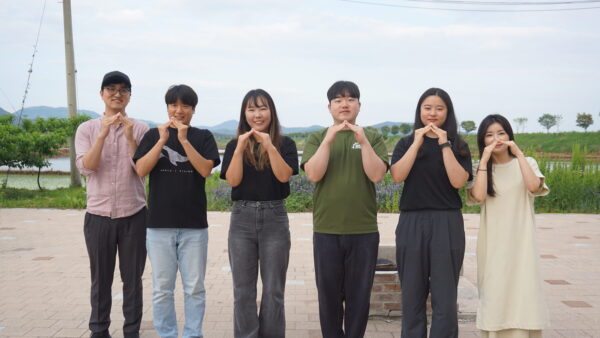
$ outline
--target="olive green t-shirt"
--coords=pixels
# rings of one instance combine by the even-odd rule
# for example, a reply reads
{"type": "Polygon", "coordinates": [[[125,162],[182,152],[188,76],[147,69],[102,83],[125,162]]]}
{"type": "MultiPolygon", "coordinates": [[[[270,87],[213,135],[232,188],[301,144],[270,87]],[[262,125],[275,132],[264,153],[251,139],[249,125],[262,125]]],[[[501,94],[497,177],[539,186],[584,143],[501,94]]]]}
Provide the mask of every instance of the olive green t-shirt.
{"type": "MultiPolygon", "coordinates": [[[[360,144],[355,140],[353,132],[348,129],[337,133],[330,149],[330,157],[325,175],[316,185],[313,197],[313,217],[314,231],[319,233],[336,234],[360,234],[377,232],[377,210],[375,185],[366,175],[363,168],[360,144]]],[[[327,129],[310,134],[305,144],[302,159],[302,167],[316,152],[327,133],[327,129]]],[[[387,150],[382,138],[378,133],[365,130],[365,134],[375,152],[387,165],[388,161],[387,150]]]]}

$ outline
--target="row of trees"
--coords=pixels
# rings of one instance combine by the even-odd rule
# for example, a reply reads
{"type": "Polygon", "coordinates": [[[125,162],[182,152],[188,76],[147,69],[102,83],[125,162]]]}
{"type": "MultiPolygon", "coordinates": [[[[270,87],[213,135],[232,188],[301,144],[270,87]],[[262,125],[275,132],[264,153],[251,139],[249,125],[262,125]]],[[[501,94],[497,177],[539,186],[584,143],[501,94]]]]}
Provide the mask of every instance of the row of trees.
{"type": "MultiPolygon", "coordinates": [[[[558,114],[554,115],[550,114],[544,114],[538,118],[538,123],[544,127],[548,132],[552,127],[556,127],[558,132],[561,123],[563,119],[562,115],[558,114]]],[[[581,128],[583,128],[586,133],[587,130],[594,122],[593,118],[591,114],[583,113],[578,113],[576,119],[576,125],[581,128]]],[[[517,130],[523,132],[525,126],[529,118],[520,117],[522,118],[516,118],[513,120],[517,126],[517,130]]]]}
{"type": "MultiPolygon", "coordinates": [[[[549,132],[551,128],[556,126],[557,132],[562,120],[562,115],[543,114],[537,121],[549,132]]],[[[385,126],[381,127],[380,130],[381,134],[385,137],[391,132],[391,134],[395,135],[399,133],[406,135],[412,131],[412,125],[405,123],[399,125],[385,126]]],[[[587,133],[587,130],[594,122],[592,115],[585,113],[578,113],[576,120],[576,126],[583,128],[587,133]]],[[[474,130],[478,127],[475,122],[470,120],[460,122],[460,126],[467,135],[474,130]]],[[[529,118],[521,117],[513,119],[515,126],[515,132],[524,132],[524,128],[529,118]]]]}
{"type": "Polygon", "coordinates": [[[91,118],[86,115],[79,115],[75,117],[67,118],[51,118],[45,119],[39,118],[34,121],[27,119],[23,120],[20,125],[15,125],[15,120],[13,115],[4,115],[0,117],[0,166],[6,166],[9,168],[18,168],[33,167],[38,169],[38,175],[37,180],[39,189],[42,190],[39,180],[41,169],[45,167],[49,166],[48,158],[55,156],[59,153],[60,148],[65,146],[68,138],[74,135],[79,124],[91,118]]]}
{"type": "Polygon", "coordinates": [[[392,125],[391,127],[386,125],[381,127],[380,130],[381,134],[385,137],[386,137],[391,133],[392,135],[396,135],[399,133],[403,135],[405,135],[411,132],[412,130],[412,125],[407,123],[403,123],[399,125],[392,125]]]}
{"type": "MultiPolygon", "coordinates": [[[[562,121],[562,115],[558,114],[559,115],[543,114],[537,121],[549,132],[550,128],[556,126],[558,131],[559,126],[562,121]]],[[[594,123],[593,118],[591,114],[583,113],[578,113],[576,120],[576,126],[583,128],[587,132],[588,127],[594,123]]]]}

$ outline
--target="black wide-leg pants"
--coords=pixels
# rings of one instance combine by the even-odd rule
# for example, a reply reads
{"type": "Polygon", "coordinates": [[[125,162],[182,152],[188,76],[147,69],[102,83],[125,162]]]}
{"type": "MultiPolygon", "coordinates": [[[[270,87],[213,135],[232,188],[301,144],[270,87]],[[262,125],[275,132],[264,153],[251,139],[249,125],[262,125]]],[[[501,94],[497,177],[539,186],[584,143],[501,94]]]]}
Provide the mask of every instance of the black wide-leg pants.
{"type": "Polygon", "coordinates": [[[123,284],[123,314],[125,319],[123,329],[124,336],[136,337],[139,333],[143,309],[142,288],[142,275],[145,267],[146,255],[146,208],[144,207],[134,215],[117,219],[85,213],[84,234],[90,262],[91,278],[91,313],[89,323],[89,327],[94,335],[108,337],[112,299],[111,291],[116,260],[116,256],[118,251],[120,273],[123,284]]]}
{"type": "Polygon", "coordinates": [[[401,212],[396,232],[396,243],[398,271],[402,289],[402,308],[403,312],[401,337],[410,338],[426,338],[427,334],[426,302],[429,292],[431,292],[432,306],[433,313],[430,334],[431,338],[450,337],[458,337],[457,306],[457,289],[460,271],[463,262],[465,246],[464,222],[461,212],[457,210],[429,210],[407,211],[401,212]]]}
{"type": "Polygon", "coordinates": [[[339,235],[319,233],[315,232],[313,236],[314,262],[319,305],[319,314],[322,334],[324,338],[359,338],[364,336],[368,320],[371,293],[376,265],[379,243],[379,233],[339,235]]]}

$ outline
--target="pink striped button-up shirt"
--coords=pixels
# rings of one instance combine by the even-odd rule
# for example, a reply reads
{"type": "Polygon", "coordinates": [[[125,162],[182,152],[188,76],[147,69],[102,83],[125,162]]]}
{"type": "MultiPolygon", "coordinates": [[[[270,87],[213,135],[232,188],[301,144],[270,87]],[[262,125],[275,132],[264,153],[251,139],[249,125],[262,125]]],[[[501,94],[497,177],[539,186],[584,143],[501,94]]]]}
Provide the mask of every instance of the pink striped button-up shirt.
{"type": "MultiPolygon", "coordinates": [[[[133,215],[145,206],[146,200],[144,179],[139,177],[136,172],[134,163],[128,149],[128,142],[125,136],[125,126],[121,124],[117,126],[112,125],[104,143],[98,168],[94,170],[86,169],[83,164],[83,157],[91,148],[96,140],[101,128],[101,117],[83,123],[78,127],[75,140],[76,158],[76,164],[81,174],[87,177],[87,212],[96,215],[117,218],[125,217],[133,215]]],[[[138,145],[149,128],[145,123],[130,119],[134,123],[133,130],[133,135],[138,145]]]]}

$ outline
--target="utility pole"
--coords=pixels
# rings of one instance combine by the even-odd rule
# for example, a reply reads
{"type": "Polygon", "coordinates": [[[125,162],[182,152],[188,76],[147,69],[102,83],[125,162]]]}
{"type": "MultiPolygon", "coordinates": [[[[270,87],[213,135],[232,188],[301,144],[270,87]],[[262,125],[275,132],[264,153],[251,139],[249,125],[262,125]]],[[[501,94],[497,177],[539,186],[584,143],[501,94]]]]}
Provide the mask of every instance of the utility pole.
{"type": "MultiPolygon", "coordinates": [[[[76,71],[74,61],[74,53],[72,27],[71,10],[71,0],[63,0],[63,15],[64,25],[65,47],[66,68],[67,88],[68,110],[70,118],[77,115],[76,90],[75,79],[76,71]]],[[[71,187],[82,187],[81,178],[75,163],[76,160],[74,136],[70,136],[68,141],[70,156],[70,165],[71,187]]]]}

